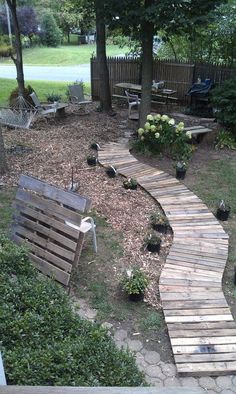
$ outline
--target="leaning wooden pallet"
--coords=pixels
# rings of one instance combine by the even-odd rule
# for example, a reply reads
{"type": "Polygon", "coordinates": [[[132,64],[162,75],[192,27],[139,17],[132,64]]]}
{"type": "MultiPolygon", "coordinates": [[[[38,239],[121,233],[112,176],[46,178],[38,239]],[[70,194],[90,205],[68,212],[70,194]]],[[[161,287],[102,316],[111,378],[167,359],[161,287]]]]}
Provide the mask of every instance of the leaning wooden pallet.
{"type": "MultiPolygon", "coordinates": [[[[236,325],[223,293],[221,282],[228,255],[228,236],[205,204],[184,185],[169,175],[160,170],[141,163],[132,156],[124,144],[108,143],[98,153],[99,162],[106,166],[108,162],[117,168],[118,172],[127,177],[135,177],[140,185],[153,197],[159,202],[165,212],[174,233],[173,243],[160,277],[159,286],[161,300],[177,369],[179,374],[194,376],[229,374],[236,373],[236,325]]],[[[209,131],[199,127],[195,127],[196,133],[209,131]]]]}

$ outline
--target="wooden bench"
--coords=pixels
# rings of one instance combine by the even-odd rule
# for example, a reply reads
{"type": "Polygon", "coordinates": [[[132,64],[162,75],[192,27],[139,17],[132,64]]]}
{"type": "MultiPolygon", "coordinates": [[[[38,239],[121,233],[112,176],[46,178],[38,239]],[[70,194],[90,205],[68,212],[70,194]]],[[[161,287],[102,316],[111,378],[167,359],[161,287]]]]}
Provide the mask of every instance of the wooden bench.
{"type": "Polygon", "coordinates": [[[84,226],[82,215],[90,208],[90,200],[72,192],[68,192],[51,185],[32,177],[22,175],[19,180],[19,184],[14,205],[15,210],[12,228],[12,239],[18,244],[26,243],[30,251],[29,255],[32,261],[41,272],[52,277],[65,286],[68,286],[72,270],[78,263],[84,239],[84,235],[89,229],[88,223],[84,226]]]}
{"type": "Polygon", "coordinates": [[[191,134],[196,136],[200,134],[203,134],[214,131],[210,128],[204,126],[200,126],[200,125],[198,126],[193,126],[185,128],[186,133],[188,131],[192,132],[191,133],[191,134]]]}

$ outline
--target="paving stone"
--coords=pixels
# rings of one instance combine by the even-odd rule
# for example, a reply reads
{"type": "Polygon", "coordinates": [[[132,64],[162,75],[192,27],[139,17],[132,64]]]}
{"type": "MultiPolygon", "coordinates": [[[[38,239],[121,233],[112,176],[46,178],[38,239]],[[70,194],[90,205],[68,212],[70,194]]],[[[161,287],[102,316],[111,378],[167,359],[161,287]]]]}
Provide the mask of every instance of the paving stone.
{"type": "Polygon", "coordinates": [[[120,341],[122,341],[127,338],[127,331],[122,329],[118,330],[117,330],[114,335],[114,339],[120,341]]]}
{"type": "Polygon", "coordinates": [[[181,386],[179,379],[174,377],[169,377],[165,379],[164,382],[164,386],[167,387],[177,387],[181,386]]]}
{"type": "Polygon", "coordinates": [[[160,368],[161,367],[150,365],[152,366],[148,366],[145,371],[147,376],[154,378],[158,378],[159,380],[161,375],[162,377],[162,372],[160,368]]]}
{"type": "Polygon", "coordinates": [[[146,379],[147,383],[151,385],[152,386],[159,387],[163,387],[163,383],[160,379],[148,377],[147,375],[146,379]]]}
{"type": "Polygon", "coordinates": [[[203,388],[208,390],[211,389],[215,390],[214,389],[216,388],[216,384],[215,379],[214,379],[210,377],[201,377],[199,380],[199,385],[203,388]]]}
{"type": "Polygon", "coordinates": [[[80,299],[77,299],[77,303],[81,309],[86,308],[87,307],[87,303],[86,300],[82,299],[78,298],[80,299]]]}
{"type": "Polygon", "coordinates": [[[117,341],[119,340],[115,341],[116,346],[120,349],[122,348],[127,349],[127,345],[126,342],[122,341],[117,341]]]}
{"type": "Polygon", "coordinates": [[[76,311],[78,312],[76,312],[80,317],[90,320],[94,321],[95,316],[96,318],[97,311],[93,310],[89,308],[87,309],[80,309],[76,311]]]}
{"type": "Polygon", "coordinates": [[[223,389],[228,389],[232,388],[232,376],[220,376],[216,378],[216,382],[217,386],[223,389]]]}
{"type": "Polygon", "coordinates": [[[114,325],[108,322],[105,322],[101,324],[102,327],[107,329],[110,330],[111,330],[113,326],[114,325]]]}
{"type": "Polygon", "coordinates": [[[173,377],[175,376],[177,372],[176,368],[174,364],[167,363],[163,365],[162,365],[161,369],[162,369],[163,374],[168,377],[173,377]]]}
{"type": "Polygon", "coordinates": [[[221,391],[221,394],[234,394],[235,392],[229,389],[224,389],[226,390],[221,391]]]}
{"type": "Polygon", "coordinates": [[[183,387],[199,387],[198,380],[195,378],[191,377],[188,377],[184,378],[180,378],[180,382],[183,387]]]}
{"type": "Polygon", "coordinates": [[[236,376],[233,376],[232,378],[232,382],[233,386],[236,386],[236,376]]]}
{"type": "Polygon", "coordinates": [[[213,390],[207,390],[207,394],[217,394],[217,391],[213,390]]]}
{"type": "Polygon", "coordinates": [[[160,362],[160,354],[158,352],[154,351],[148,351],[145,355],[145,361],[146,361],[150,364],[156,364],[160,362]]]}
{"type": "Polygon", "coordinates": [[[135,340],[127,339],[127,344],[130,350],[136,352],[140,351],[143,347],[143,345],[141,341],[137,340],[135,340]]]}

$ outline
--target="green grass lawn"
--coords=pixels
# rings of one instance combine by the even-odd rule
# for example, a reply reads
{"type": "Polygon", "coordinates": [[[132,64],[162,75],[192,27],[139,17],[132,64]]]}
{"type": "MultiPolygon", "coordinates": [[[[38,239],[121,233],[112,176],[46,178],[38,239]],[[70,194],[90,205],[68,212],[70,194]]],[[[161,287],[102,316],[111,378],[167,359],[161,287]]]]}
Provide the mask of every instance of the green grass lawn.
{"type": "MultiPolygon", "coordinates": [[[[46,97],[48,93],[53,93],[51,92],[57,93],[61,95],[61,101],[68,101],[66,94],[68,83],[64,82],[50,81],[37,81],[25,81],[25,86],[30,85],[36,92],[41,102],[42,101],[46,101],[46,97]]],[[[17,87],[16,80],[10,79],[6,79],[0,78],[0,105],[7,105],[8,101],[11,91],[17,87]]],[[[85,84],[85,91],[88,95],[90,92],[90,83],[85,84]]]]}
{"type": "MultiPolygon", "coordinates": [[[[57,48],[41,47],[36,47],[23,50],[23,60],[25,65],[48,65],[65,66],[82,64],[89,63],[92,55],[96,53],[96,44],[90,44],[88,45],[64,45],[57,48]]],[[[128,52],[128,48],[121,48],[116,45],[109,44],[107,47],[107,56],[113,56],[128,52]]],[[[1,60],[0,64],[13,64],[12,60],[6,59],[8,60],[1,60]]]]}

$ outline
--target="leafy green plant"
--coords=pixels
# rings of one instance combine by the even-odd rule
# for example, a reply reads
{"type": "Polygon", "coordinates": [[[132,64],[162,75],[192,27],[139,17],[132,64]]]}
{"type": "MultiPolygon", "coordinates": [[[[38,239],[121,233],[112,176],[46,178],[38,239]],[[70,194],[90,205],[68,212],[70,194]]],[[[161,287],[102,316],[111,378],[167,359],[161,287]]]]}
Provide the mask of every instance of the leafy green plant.
{"type": "Polygon", "coordinates": [[[57,93],[52,92],[47,94],[46,93],[46,98],[48,102],[52,103],[56,101],[60,101],[61,97],[62,97],[61,95],[57,93]]]}
{"type": "Polygon", "coordinates": [[[147,116],[147,121],[144,126],[144,128],[138,128],[138,140],[136,143],[136,148],[138,144],[142,151],[148,150],[153,153],[159,153],[161,152],[171,156],[172,157],[178,159],[189,159],[192,153],[192,146],[188,143],[191,138],[191,133],[186,133],[184,129],[184,123],[182,122],[176,125],[174,119],[170,118],[166,115],[157,114],[156,116],[150,115],[147,116]]]}
{"type": "Polygon", "coordinates": [[[150,312],[146,317],[141,319],[140,323],[140,327],[142,331],[146,332],[155,331],[160,328],[161,324],[161,320],[160,313],[158,312],[150,312]]]}
{"type": "Polygon", "coordinates": [[[218,132],[215,143],[215,148],[218,149],[222,149],[226,148],[234,150],[236,149],[236,141],[232,133],[229,131],[222,129],[218,132]]]}
{"type": "Polygon", "coordinates": [[[130,178],[126,179],[124,182],[123,180],[123,184],[124,188],[129,189],[137,188],[137,184],[138,184],[136,179],[134,178],[130,178]]]}
{"type": "Polygon", "coordinates": [[[236,110],[235,112],[236,104],[236,78],[232,78],[223,82],[220,86],[216,87],[212,92],[212,96],[211,100],[216,110],[215,115],[218,121],[227,128],[234,134],[236,135],[236,110]]]}
{"type": "Polygon", "coordinates": [[[68,296],[61,287],[50,279],[38,274],[36,270],[29,261],[26,249],[15,245],[6,238],[0,237],[0,279],[1,287],[0,310],[0,326],[1,338],[0,349],[2,353],[7,380],[8,384],[23,385],[104,386],[135,386],[144,384],[143,374],[138,371],[133,356],[129,352],[117,349],[112,338],[107,335],[107,331],[99,325],[81,319],[72,309],[68,296]]]}
{"type": "Polygon", "coordinates": [[[145,245],[159,245],[161,244],[161,240],[162,240],[161,236],[154,232],[150,232],[152,233],[149,233],[145,236],[144,241],[145,245]]]}
{"type": "Polygon", "coordinates": [[[168,218],[165,215],[158,211],[154,212],[152,212],[150,216],[150,221],[151,225],[158,225],[156,224],[164,225],[168,226],[169,224],[168,218]]]}
{"type": "Polygon", "coordinates": [[[129,295],[134,294],[138,294],[143,293],[146,288],[148,284],[148,279],[144,272],[139,268],[135,267],[131,269],[126,271],[124,276],[122,280],[122,287],[129,295]]]}

